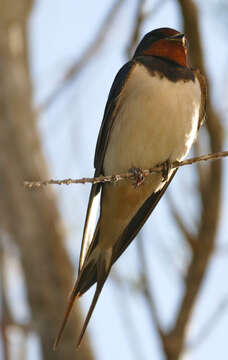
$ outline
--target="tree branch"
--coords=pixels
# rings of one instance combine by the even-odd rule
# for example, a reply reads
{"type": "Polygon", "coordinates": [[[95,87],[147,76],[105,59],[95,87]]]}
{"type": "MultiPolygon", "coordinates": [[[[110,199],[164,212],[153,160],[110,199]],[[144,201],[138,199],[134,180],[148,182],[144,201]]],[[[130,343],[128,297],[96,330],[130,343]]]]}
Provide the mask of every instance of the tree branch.
{"type": "MultiPolygon", "coordinates": [[[[132,171],[128,171],[130,172],[120,174],[101,176],[93,178],[89,178],[71,179],[71,178],[60,180],[56,180],[50,179],[52,180],[36,181],[24,181],[23,184],[25,187],[32,188],[40,188],[40,187],[53,184],[58,185],[63,185],[92,183],[95,184],[97,183],[116,182],[126,179],[135,179],[135,175],[132,171]]],[[[172,163],[170,165],[172,169],[204,161],[221,159],[228,156],[228,151],[212,153],[191,158],[186,160],[180,161],[175,161],[172,163]]],[[[158,173],[163,171],[164,167],[163,165],[159,165],[155,167],[150,169],[140,170],[144,178],[153,173],[158,173]]]]}
{"type": "Polygon", "coordinates": [[[164,347],[164,344],[165,334],[161,326],[155,301],[152,293],[150,290],[150,286],[148,278],[148,274],[150,274],[150,272],[147,266],[147,263],[145,253],[142,242],[140,238],[138,238],[136,243],[137,245],[137,254],[138,252],[139,259],[141,266],[141,276],[142,294],[143,294],[146,301],[148,307],[150,311],[153,322],[154,323],[161,340],[162,343],[164,347]]]}
{"type": "Polygon", "coordinates": [[[38,111],[44,111],[54,103],[60,94],[64,89],[70,81],[72,81],[75,77],[89,62],[98,51],[103,43],[106,36],[120,8],[124,1],[125,0],[119,0],[115,1],[112,7],[101,26],[96,36],[93,40],[88,46],[77,61],[70,66],[62,77],[57,86],[40,106],[38,106],[38,111]]]}
{"type": "Polygon", "coordinates": [[[208,319],[203,326],[199,332],[196,339],[192,339],[194,340],[189,344],[188,343],[188,348],[191,349],[196,347],[203,343],[207,337],[209,337],[210,334],[218,324],[218,323],[221,319],[222,315],[224,315],[224,312],[227,311],[228,305],[228,295],[226,295],[221,301],[218,305],[214,312],[208,319]]]}
{"type": "MultiPolygon", "coordinates": [[[[30,308],[35,330],[40,342],[40,358],[51,360],[76,360],[84,359],[91,360],[93,356],[87,335],[79,351],[75,354],[75,349],[72,345],[79,333],[81,320],[80,304],[76,304],[65,334],[65,340],[57,353],[52,352],[54,337],[57,332],[61,315],[60,310],[65,307],[66,294],[72,286],[75,271],[64,246],[64,233],[62,224],[55,199],[50,189],[41,193],[29,193],[19,185],[26,178],[36,179],[48,173],[42,152],[38,130],[36,128],[36,117],[33,110],[32,91],[32,85],[30,77],[28,38],[28,26],[29,16],[27,8],[31,0],[21,0],[19,6],[15,6],[15,0],[1,1],[0,22],[0,151],[1,156],[0,175],[1,200],[0,207],[0,231],[14,242],[18,248],[24,276],[27,288],[26,295],[30,308]],[[16,47],[11,36],[15,37],[15,31],[18,31],[16,47]],[[18,178],[18,182],[14,184],[14,178],[18,178]]],[[[16,305],[18,299],[13,299],[16,305]]]]}
{"type": "MultiPolygon", "coordinates": [[[[186,333],[193,309],[208,267],[209,262],[213,253],[215,247],[216,235],[220,217],[220,213],[222,186],[222,161],[213,162],[208,165],[208,173],[205,182],[205,186],[201,189],[200,197],[202,204],[199,220],[198,232],[196,236],[196,245],[194,249],[190,263],[187,270],[184,294],[181,300],[175,321],[173,326],[166,335],[166,345],[164,350],[167,360],[175,360],[179,359],[185,348],[186,333]]],[[[184,22],[184,32],[189,40],[190,44],[192,64],[201,71],[207,77],[203,61],[203,57],[200,39],[199,18],[196,3],[192,0],[185,1],[183,0],[176,0],[180,7],[184,22]]],[[[207,101],[208,115],[206,125],[207,133],[209,140],[209,145],[212,152],[216,152],[221,151],[223,142],[223,133],[221,123],[219,117],[211,105],[210,92],[207,101]]]]}
{"type": "Polygon", "coordinates": [[[138,43],[140,35],[141,29],[145,21],[153,14],[154,15],[158,10],[159,12],[164,4],[165,4],[167,0],[163,0],[162,2],[159,0],[155,3],[149,11],[145,11],[144,9],[146,2],[145,0],[138,0],[138,4],[137,6],[134,24],[131,38],[130,39],[129,44],[126,50],[127,57],[128,59],[130,58],[138,43]]]}
{"type": "Polygon", "coordinates": [[[169,195],[167,198],[171,213],[176,223],[181,231],[191,250],[194,251],[196,240],[195,236],[188,230],[186,225],[185,225],[183,220],[178,211],[171,197],[169,195]]]}
{"type": "Polygon", "coordinates": [[[139,359],[143,360],[144,356],[143,357],[143,352],[141,348],[136,327],[134,325],[133,319],[130,311],[129,310],[129,306],[127,296],[125,289],[128,285],[135,290],[136,288],[138,289],[139,287],[137,282],[131,279],[127,279],[120,276],[117,272],[112,270],[111,274],[111,278],[114,282],[118,289],[119,295],[114,297],[117,302],[118,302],[117,307],[119,310],[119,315],[123,323],[125,329],[126,337],[128,338],[130,347],[134,355],[135,359],[139,359]]]}
{"type": "Polygon", "coordinates": [[[127,58],[130,58],[132,54],[132,53],[136,46],[138,42],[139,37],[141,28],[144,21],[146,17],[146,13],[144,11],[145,0],[138,0],[138,2],[135,19],[134,26],[134,30],[132,33],[131,40],[130,38],[129,45],[126,50],[127,56],[127,58]]]}

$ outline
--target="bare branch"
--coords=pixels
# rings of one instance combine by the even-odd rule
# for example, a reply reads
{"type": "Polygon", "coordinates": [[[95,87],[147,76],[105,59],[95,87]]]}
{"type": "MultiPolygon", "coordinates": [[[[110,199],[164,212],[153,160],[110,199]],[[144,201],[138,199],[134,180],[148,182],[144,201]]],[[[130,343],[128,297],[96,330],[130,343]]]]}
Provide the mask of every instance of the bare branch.
{"type": "Polygon", "coordinates": [[[146,13],[144,11],[145,0],[138,0],[138,3],[136,13],[134,27],[133,25],[134,30],[132,33],[131,40],[130,38],[129,45],[126,50],[127,54],[127,57],[130,58],[134,49],[135,49],[136,45],[138,42],[141,28],[144,21],[146,17],[146,13]]]}
{"type": "Polygon", "coordinates": [[[137,242],[136,242],[138,250],[137,252],[138,254],[141,267],[141,274],[142,294],[143,294],[147,304],[150,311],[153,322],[155,325],[160,338],[163,345],[164,347],[164,341],[165,335],[163,329],[161,328],[160,321],[159,319],[155,301],[151,291],[150,290],[150,286],[148,278],[148,274],[150,274],[150,272],[147,266],[147,263],[145,253],[142,242],[140,236],[138,236],[137,242]]]}
{"type": "Polygon", "coordinates": [[[13,327],[17,328],[23,332],[25,334],[23,335],[27,335],[36,329],[34,327],[31,322],[25,323],[21,323],[11,320],[13,319],[9,319],[5,322],[5,326],[8,327],[12,327],[13,329],[13,327]]]}
{"type": "Polygon", "coordinates": [[[115,271],[112,270],[111,274],[111,278],[117,286],[119,291],[119,296],[114,297],[118,304],[119,314],[124,326],[126,330],[125,332],[127,337],[129,340],[130,347],[134,355],[135,359],[142,359],[144,358],[142,349],[141,348],[138,337],[137,330],[133,323],[133,319],[129,310],[129,305],[127,301],[127,295],[125,289],[127,285],[134,288],[138,288],[138,287],[134,280],[130,279],[126,279],[121,276],[115,271]]]}
{"type": "MultiPolygon", "coordinates": [[[[47,175],[47,168],[42,153],[39,135],[36,126],[36,118],[33,110],[32,87],[30,75],[28,29],[29,15],[26,9],[31,0],[20,0],[20,6],[15,6],[15,0],[7,0],[4,4],[4,11],[0,11],[0,76],[1,80],[0,91],[0,118],[5,120],[0,122],[0,153],[5,155],[1,156],[0,177],[1,200],[0,211],[0,229],[18,246],[23,273],[27,288],[26,295],[37,335],[40,341],[40,355],[43,359],[56,360],[89,359],[93,358],[92,352],[87,335],[80,350],[76,354],[73,345],[78,333],[81,321],[79,304],[75,304],[75,310],[72,315],[65,334],[65,340],[57,353],[53,353],[52,349],[54,337],[60,320],[60,309],[64,308],[66,299],[65,295],[73,285],[74,270],[64,245],[64,232],[55,199],[49,188],[46,192],[30,194],[20,187],[20,182],[26,178],[35,179],[47,175]],[[18,31],[19,41],[16,48],[12,44],[12,36],[16,36],[14,31],[18,31]],[[21,179],[14,185],[15,178],[21,179]]],[[[13,302],[17,304],[16,297],[13,302]]]]}
{"type": "Polygon", "coordinates": [[[44,111],[54,103],[60,94],[69,83],[74,80],[75,76],[83,69],[100,49],[105,39],[112,24],[116,17],[121,6],[124,2],[124,0],[118,0],[113,2],[114,3],[111,9],[105,19],[98,32],[96,36],[86,49],[82,54],[78,60],[73,64],[70,67],[65,73],[57,86],[54,90],[38,108],[38,111],[44,111]]]}
{"type": "Polygon", "coordinates": [[[173,217],[182,233],[184,237],[191,249],[192,250],[194,251],[196,240],[196,239],[193,234],[189,231],[184,223],[182,218],[178,212],[176,207],[171,197],[169,196],[167,196],[168,203],[173,217]]]}
{"type": "Polygon", "coordinates": [[[206,340],[206,339],[215,328],[218,324],[218,323],[221,319],[222,316],[227,309],[228,307],[228,295],[226,295],[223,299],[218,305],[215,311],[214,312],[206,322],[203,326],[196,338],[189,345],[188,343],[188,348],[192,349],[202,344],[202,342],[206,340]]]}
{"type": "Polygon", "coordinates": [[[131,38],[129,42],[129,45],[126,50],[127,58],[130,58],[132,54],[138,43],[140,35],[141,29],[144,23],[152,14],[154,15],[157,11],[161,10],[163,4],[164,5],[165,4],[167,0],[163,0],[162,2],[159,0],[155,3],[149,11],[145,11],[144,9],[146,1],[144,0],[138,0],[138,2],[135,19],[133,27],[133,30],[131,38]]]}
{"type": "MultiPolygon", "coordinates": [[[[24,181],[23,184],[25,187],[32,188],[39,188],[43,186],[54,184],[59,185],[81,184],[90,183],[97,184],[95,183],[117,182],[126,179],[135,179],[135,175],[130,171],[126,173],[111,175],[95,177],[96,178],[89,178],[71,179],[71,178],[60,180],[56,180],[50,179],[52,180],[36,181],[24,181]]],[[[221,159],[228,156],[228,150],[223,152],[218,152],[191,158],[186,160],[180,161],[175,161],[172,163],[170,165],[172,169],[204,161],[221,159]]],[[[158,173],[163,171],[164,167],[163,165],[159,165],[151,169],[139,170],[143,173],[143,177],[147,177],[149,175],[153,173],[158,173]]]]}
{"type": "MultiPolygon", "coordinates": [[[[153,240],[154,244],[162,256],[163,258],[163,263],[166,265],[164,269],[166,275],[169,281],[170,279],[171,271],[175,273],[179,278],[180,280],[184,280],[185,278],[185,270],[183,266],[183,265],[178,262],[178,257],[176,253],[172,251],[162,239],[158,237],[158,234],[153,240]]],[[[170,242],[173,243],[172,238],[170,238],[170,242]]]]}
{"type": "Polygon", "coordinates": [[[111,281],[112,279],[114,283],[120,287],[120,286],[124,286],[129,288],[132,291],[140,293],[142,291],[141,280],[140,278],[134,279],[128,276],[119,275],[119,274],[116,270],[112,270],[111,275],[111,281]]]}
{"type": "MultiPolygon", "coordinates": [[[[20,345],[20,353],[24,354],[24,350],[26,343],[27,335],[33,331],[34,331],[34,327],[31,322],[21,323],[14,320],[10,309],[7,302],[6,289],[6,272],[7,270],[5,264],[5,260],[7,256],[7,252],[0,240],[0,279],[1,301],[1,312],[0,327],[1,331],[2,339],[3,356],[4,360],[10,360],[10,348],[8,339],[11,334],[7,332],[12,328],[16,328],[22,331],[24,336],[24,346],[20,345]]],[[[21,356],[20,358],[24,359],[26,356],[21,356]]]]}
{"type": "MultiPolygon", "coordinates": [[[[208,164],[208,173],[205,182],[205,186],[201,188],[200,196],[202,204],[197,236],[196,247],[187,270],[184,294],[181,300],[174,325],[166,335],[165,343],[166,341],[165,354],[167,360],[174,360],[179,359],[185,348],[185,343],[187,327],[195,304],[212,255],[214,250],[217,231],[220,217],[220,213],[222,186],[222,161],[217,161],[208,164]]],[[[193,66],[200,69],[207,78],[203,60],[200,38],[199,21],[197,7],[193,0],[183,1],[185,0],[177,0],[183,16],[184,24],[184,32],[187,36],[190,42],[191,56],[193,66]]],[[[209,145],[213,153],[221,150],[223,142],[223,131],[219,117],[211,105],[210,92],[207,101],[208,115],[206,125],[207,131],[209,138],[209,145]]]]}

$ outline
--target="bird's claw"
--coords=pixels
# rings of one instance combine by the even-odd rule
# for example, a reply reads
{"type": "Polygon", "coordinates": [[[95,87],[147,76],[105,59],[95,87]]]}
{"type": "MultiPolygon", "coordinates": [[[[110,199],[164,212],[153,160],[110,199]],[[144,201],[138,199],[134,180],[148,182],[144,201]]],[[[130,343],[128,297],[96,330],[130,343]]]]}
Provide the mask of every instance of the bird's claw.
{"type": "Polygon", "coordinates": [[[169,159],[165,161],[162,165],[162,182],[164,182],[168,180],[168,176],[171,169],[172,168],[170,160],[169,159]]]}
{"type": "Polygon", "coordinates": [[[132,177],[135,181],[133,185],[135,188],[139,186],[144,182],[145,176],[143,170],[139,168],[133,167],[128,171],[130,172],[134,175],[132,177]]]}

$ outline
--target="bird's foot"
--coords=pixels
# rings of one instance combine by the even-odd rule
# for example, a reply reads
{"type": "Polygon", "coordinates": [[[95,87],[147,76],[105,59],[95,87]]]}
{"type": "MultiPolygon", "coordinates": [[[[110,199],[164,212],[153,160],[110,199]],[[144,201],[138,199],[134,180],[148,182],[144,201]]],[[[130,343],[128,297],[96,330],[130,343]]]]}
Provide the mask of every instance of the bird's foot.
{"type": "Polygon", "coordinates": [[[168,176],[170,171],[172,168],[170,160],[169,159],[167,160],[163,163],[162,164],[162,182],[164,182],[168,180],[168,176]]]}
{"type": "Polygon", "coordinates": [[[139,186],[144,182],[145,176],[143,170],[139,168],[133,167],[130,170],[129,168],[129,173],[130,171],[133,175],[132,177],[135,181],[133,185],[135,188],[139,186]]]}

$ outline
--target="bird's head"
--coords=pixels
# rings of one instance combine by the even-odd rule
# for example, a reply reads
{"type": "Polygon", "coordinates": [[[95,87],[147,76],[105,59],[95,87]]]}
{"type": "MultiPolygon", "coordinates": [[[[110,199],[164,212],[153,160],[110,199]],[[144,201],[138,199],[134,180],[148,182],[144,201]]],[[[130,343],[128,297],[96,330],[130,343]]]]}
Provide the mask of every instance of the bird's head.
{"type": "Polygon", "coordinates": [[[169,28],[160,28],[150,32],[145,35],[137,47],[135,52],[134,57],[141,56],[153,56],[165,59],[176,63],[181,66],[188,67],[187,52],[187,40],[183,34],[173,29],[169,28]]]}

